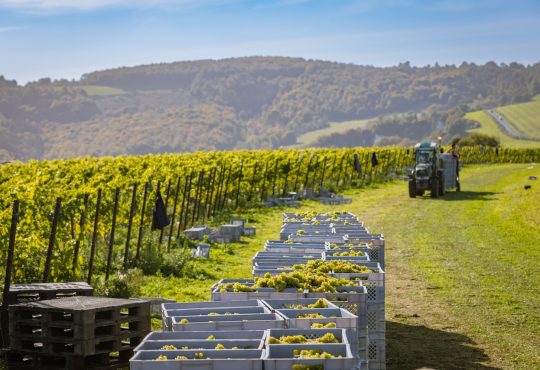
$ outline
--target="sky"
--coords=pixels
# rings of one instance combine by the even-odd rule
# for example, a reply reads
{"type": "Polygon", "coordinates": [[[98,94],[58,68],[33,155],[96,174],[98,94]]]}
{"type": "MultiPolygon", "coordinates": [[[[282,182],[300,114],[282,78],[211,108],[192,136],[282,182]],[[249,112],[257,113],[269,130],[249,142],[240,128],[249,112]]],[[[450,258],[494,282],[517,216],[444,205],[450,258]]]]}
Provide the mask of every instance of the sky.
{"type": "Polygon", "coordinates": [[[487,62],[532,64],[540,61],[540,0],[265,0],[0,0],[0,75],[23,84],[46,77],[57,79],[78,79],[85,73],[111,68],[188,60],[213,59],[259,55],[298,57],[363,65],[389,66],[408,61],[414,66],[460,64],[464,61],[482,64],[487,62]]]}

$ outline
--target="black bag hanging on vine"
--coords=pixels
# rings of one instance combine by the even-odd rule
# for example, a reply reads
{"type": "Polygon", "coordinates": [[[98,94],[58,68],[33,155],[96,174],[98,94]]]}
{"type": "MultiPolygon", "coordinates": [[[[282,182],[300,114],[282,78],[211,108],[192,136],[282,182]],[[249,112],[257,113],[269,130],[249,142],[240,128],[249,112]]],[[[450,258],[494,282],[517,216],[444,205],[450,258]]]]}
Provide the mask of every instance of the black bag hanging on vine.
{"type": "Polygon", "coordinates": [[[152,230],[160,229],[160,230],[169,225],[170,221],[167,215],[165,206],[161,195],[159,189],[156,193],[156,199],[153,211],[152,226],[152,230]]]}
{"type": "Polygon", "coordinates": [[[375,152],[373,152],[371,158],[372,167],[373,166],[377,166],[379,163],[375,152]]]}
{"type": "Polygon", "coordinates": [[[357,153],[354,153],[354,168],[357,173],[361,173],[361,166],[358,155],[357,153]]]}

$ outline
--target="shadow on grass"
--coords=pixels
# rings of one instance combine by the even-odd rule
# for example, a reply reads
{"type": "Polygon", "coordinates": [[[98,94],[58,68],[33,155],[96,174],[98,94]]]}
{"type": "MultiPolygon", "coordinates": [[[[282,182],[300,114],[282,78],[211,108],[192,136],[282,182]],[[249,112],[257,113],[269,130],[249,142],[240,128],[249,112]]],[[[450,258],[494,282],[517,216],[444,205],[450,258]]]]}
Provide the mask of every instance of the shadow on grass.
{"type": "Polygon", "coordinates": [[[480,363],[489,361],[489,358],[482,349],[472,347],[476,344],[466,335],[428,328],[424,326],[414,326],[390,321],[386,321],[386,364],[388,370],[396,369],[404,370],[424,368],[435,369],[470,369],[497,370],[498,368],[483,365],[480,363]]]}
{"type": "MultiPolygon", "coordinates": [[[[497,200],[496,195],[499,194],[495,192],[477,191],[449,191],[443,196],[439,196],[438,198],[434,198],[435,200],[454,201],[480,200],[487,200],[485,201],[493,200],[497,200]]],[[[425,192],[427,193],[423,196],[417,197],[420,199],[432,199],[429,192],[425,192]]]]}

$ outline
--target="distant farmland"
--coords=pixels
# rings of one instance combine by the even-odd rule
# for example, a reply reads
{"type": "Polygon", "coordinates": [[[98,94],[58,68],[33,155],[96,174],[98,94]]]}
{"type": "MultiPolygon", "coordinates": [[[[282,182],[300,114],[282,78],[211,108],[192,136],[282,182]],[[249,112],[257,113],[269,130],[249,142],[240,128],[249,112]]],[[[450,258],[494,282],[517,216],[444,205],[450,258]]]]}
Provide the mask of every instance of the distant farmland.
{"type": "Polygon", "coordinates": [[[340,133],[342,134],[349,130],[356,129],[360,129],[368,127],[370,120],[354,120],[352,121],[336,122],[330,123],[329,127],[321,129],[308,132],[302,135],[297,138],[297,143],[296,147],[308,147],[316,143],[318,139],[322,137],[331,135],[335,133],[340,133]]]}
{"type": "Polygon", "coordinates": [[[521,133],[525,136],[536,139],[540,139],[540,96],[536,96],[532,102],[504,106],[496,108],[496,111],[500,114],[521,133]]]}
{"type": "MultiPolygon", "coordinates": [[[[500,114],[517,130],[524,136],[532,139],[536,139],[540,140],[540,96],[536,96],[534,100],[530,102],[498,107],[494,110],[500,114]]],[[[498,137],[502,145],[519,148],[530,147],[540,147],[540,141],[515,139],[507,135],[487,113],[483,111],[475,111],[467,114],[465,118],[478,122],[482,127],[468,131],[472,133],[475,132],[498,137]]]]}

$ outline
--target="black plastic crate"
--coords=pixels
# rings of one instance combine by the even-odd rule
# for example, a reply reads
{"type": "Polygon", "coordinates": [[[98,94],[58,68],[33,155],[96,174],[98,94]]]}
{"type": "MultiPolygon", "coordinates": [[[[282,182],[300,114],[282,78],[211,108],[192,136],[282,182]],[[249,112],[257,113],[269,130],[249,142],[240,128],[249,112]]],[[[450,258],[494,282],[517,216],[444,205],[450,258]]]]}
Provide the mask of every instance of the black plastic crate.
{"type": "Polygon", "coordinates": [[[11,285],[7,297],[8,304],[13,304],[38,301],[76,296],[92,296],[93,292],[93,288],[85,282],[69,282],[65,283],[44,283],[22,284],[15,284],[11,285]]]}
{"type": "Polygon", "coordinates": [[[25,370],[29,369],[40,370],[72,370],[76,369],[101,370],[111,370],[116,369],[129,370],[129,360],[133,355],[133,350],[122,350],[115,352],[105,353],[89,356],[63,355],[35,354],[29,354],[22,352],[10,350],[5,352],[6,369],[11,370],[25,370]]]}

